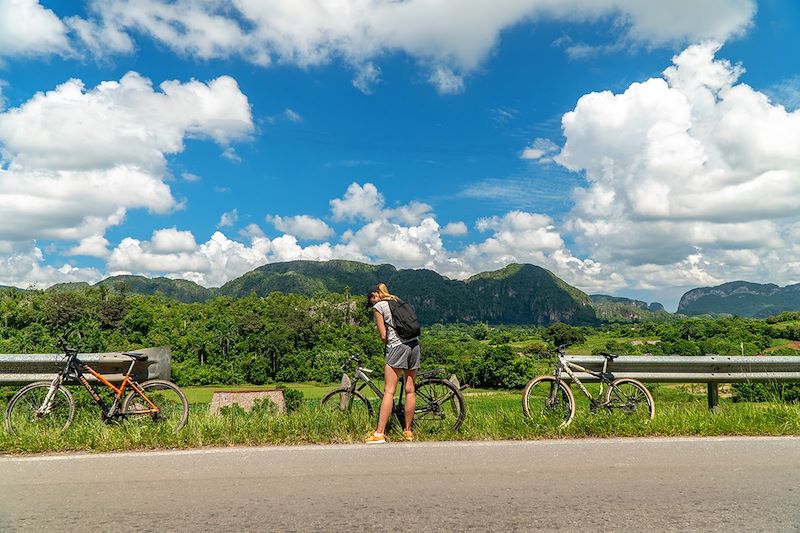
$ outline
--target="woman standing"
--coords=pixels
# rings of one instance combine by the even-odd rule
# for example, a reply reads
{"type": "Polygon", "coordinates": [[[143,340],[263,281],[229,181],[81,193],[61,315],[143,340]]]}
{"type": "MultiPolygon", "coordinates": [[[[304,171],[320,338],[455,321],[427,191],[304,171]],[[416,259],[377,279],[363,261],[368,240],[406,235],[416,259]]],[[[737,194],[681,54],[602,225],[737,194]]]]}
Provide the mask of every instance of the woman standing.
{"type": "Polygon", "coordinates": [[[364,441],[369,444],[386,443],[385,430],[393,409],[393,398],[401,376],[405,381],[405,402],[403,438],[412,442],[413,436],[411,429],[416,403],[416,396],[414,382],[417,371],[420,367],[420,348],[418,336],[406,339],[400,337],[397,333],[389,301],[400,302],[399,298],[389,293],[385,284],[381,283],[370,287],[367,294],[368,305],[372,307],[377,328],[381,339],[386,344],[384,375],[384,394],[381,405],[378,424],[375,432],[364,441]]]}

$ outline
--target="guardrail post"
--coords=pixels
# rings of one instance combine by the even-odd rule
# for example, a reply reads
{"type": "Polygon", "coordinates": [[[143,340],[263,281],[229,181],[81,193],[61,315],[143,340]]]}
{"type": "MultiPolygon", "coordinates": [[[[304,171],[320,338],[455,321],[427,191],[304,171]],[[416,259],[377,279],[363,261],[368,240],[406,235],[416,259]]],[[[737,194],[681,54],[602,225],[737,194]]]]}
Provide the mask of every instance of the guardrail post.
{"type": "Polygon", "coordinates": [[[718,382],[707,382],[708,392],[708,405],[709,409],[713,412],[717,412],[720,410],[718,405],[719,401],[719,397],[718,382]]]}

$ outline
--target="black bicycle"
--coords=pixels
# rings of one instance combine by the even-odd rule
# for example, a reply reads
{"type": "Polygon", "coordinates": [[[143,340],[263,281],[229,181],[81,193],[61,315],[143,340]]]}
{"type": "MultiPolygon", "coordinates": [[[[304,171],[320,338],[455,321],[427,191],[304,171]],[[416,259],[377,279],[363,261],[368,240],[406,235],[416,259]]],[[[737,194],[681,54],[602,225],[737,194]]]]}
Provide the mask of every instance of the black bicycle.
{"type": "Polygon", "coordinates": [[[164,426],[176,433],[186,425],[189,412],[187,399],[179,387],[171,382],[163,380],[149,380],[140,384],[132,376],[135,363],[147,361],[147,355],[138,353],[122,353],[131,359],[130,367],[117,387],[89,365],[78,359],[78,349],[65,348],[65,365],[52,381],[41,381],[28,384],[18,391],[10,400],[5,413],[5,427],[10,434],[19,433],[28,429],[65,431],[73,420],[77,404],[71,392],[63,384],[77,381],[85,388],[99,407],[103,421],[120,420],[133,417],[164,426]],[[88,373],[113,392],[113,401],[109,406],[84,375],[88,373]]]}
{"type": "MultiPolygon", "coordinates": [[[[448,429],[458,430],[462,425],[466,412],[466,403],[459,387],[448,380],[441,378],[444,373],[444,369],[436,369],[418,374],[415,382],[416,404],[413,426],[429,431],[448,429]]],[[[379,400],[383,399],[383,391],[375,385],[368,376],[373,371],[360,366],[361,362],[357,356],[351,355],[342,366],[349,384],[335,389],[326,394],[322,400],[322,405],[335,412],[348,414],[361,412],[370,417],[373,413],[373,408],[369,400],[360,392],[367,386],[373,391],[379,400]],[[351,380],[346,372],[353,366],[355,378],[351,380]]],[[[402,426],[405,420],[404,407],[404,380],[400,379],[399,396],[393,406],[393,412],[402,426]]]]}

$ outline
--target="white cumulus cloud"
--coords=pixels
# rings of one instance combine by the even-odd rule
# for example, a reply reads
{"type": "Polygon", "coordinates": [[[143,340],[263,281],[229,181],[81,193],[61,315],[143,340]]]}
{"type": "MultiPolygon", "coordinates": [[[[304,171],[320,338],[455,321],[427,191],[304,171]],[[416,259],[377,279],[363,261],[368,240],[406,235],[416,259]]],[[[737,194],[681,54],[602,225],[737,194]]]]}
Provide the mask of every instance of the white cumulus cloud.
{"type": "Polygon", "coordinates": [[[184,55],[204,60],[237,56],[258,65],[281,63],[308,67],[341,59],[356,69],[355,87],[367,93],[380,76],[374,62],[386,53],[399,52],[414,58],[426,72],[430,82],[443,94],[463,91],[464,76],[478,69],[496,46],[504,30],[527,21],[560,21],[580,23],[611,19],[613,30],[605,47],[651,46],[711,39],[723,41],[743,33],[750,25],[756,9],[755,0],[696,0],[692,2],[663,2],[652,0],[510,0],[495,2],[480,0],[408,0],[400,2],[387,0],[351,0],[347,2],[308,0],[238,0],[234,2],[181,0],[93,0],[89,18],[70,17],[68,23],[87,49],[103,54],[113,51],[127,54],[132,50],[131,35],[144,35],[184,55]]]}
{"type": "Polygon", "coordinates": [[[21,288],[35,287],[40,289],[48,287],[56,283],[73,282],[82,282],[95,283],[103,277],[99,270],[92,268],[80,268],[65,262],[61,267],[56,267],[46,264],[46,259],[41,249],[31,242],[8,242],[0,241],[0,285],[14,286],[21,288]]]}
{"type": "Polygon", "coordinates": [[[36,0],[0,0],[0,57],[35,55],[58,53],[69,53],[68,28],[57,16],[53,11],[44,7],[36,0]]]}
{"type": "Polygon", "coordinates": [[[217,225],[218,228],[226,227],[230,227],[236,224],[239,218],[238,209],[234,209],[230,211],[222,214],[219,221],[217,225]]]}
{"type": "Polygon", "coordinates": [[[330,205],[335,220],[350,220],[363,219],[372,220],[379,217],[383,209],[384,201],[384,197],[373,184],[367,183],[363,186],[353,182],[346,191],[344,197],[331,200],[330,205]]]}
{"type": "Polygon", "coordinates": [[[346,220],[350,221],[365,220],[370,221],[382,219],[388,219],[408,224],[415,224],[430,216],[432,209],[430,205],[422,202],[415,201],[393,208],[385,208],[385,198],[373,183],[365,183],[363,186],[353,182],[347,189],[343,198],[332,199],[330,203],[333,219],[337,221],[346,220]]]}
{"type": "Polygon", "coordinates": [[[80,255],[96,257],[105,257],[110,254],[110,250],[108,249],[109,241],[101,235],[94,235],[81,239],[78,245],[68,250],[65,255],[80,255]]]}
{"type": "Polygon", "coordinates": [[[88,90],[80,80],[72,79],[47,92],[38,93],[20,106],[0,112],[0,152],[5,168],[0,168],[0,239],[23,240],[34,238],[79,239],[103,234],[106,228],[122,223],[128,209],[143,208],[155,213],[165,213],[180,206],[173,196],[167,182],[166,155],[183,152],[185,138],[208,137],[224,147],[254,131],[249,104],[233,78],[224,76],[206,83],[165,81],[156,90],[148,79],[131,71],[118,81],[106,81],[88,90]]]}
{"type": "Polygon", "coordinates": [[[790,112],[750,86],[737,81],[744,68],[716,57],[721,45],[709,42],[691,46],[675,57],[663,77],[633,84],[620,94],[605,92],[586,94],[562,120],[566,142],[556,160],[571,170],[584,172],[589,183],[573,193],[576,202],[568,223],[587,255],[616,268],[644,286],[697,285],[728,279],[751,279],[790,283],[799,281],[797,273],[780,266],[795,263],[799,258],[788,237],[800,217],[796,208],[800,203],[800,112],[790,112]]]}
{"type": "Polygon", "coordinates": [[[464,222],[459,221],[457,222],[451,222],[447,224],[442,228],[441,233],[445,235],[460,236],[468,234],[468,228],[464,222]]]}
{"type": "Polygon", "coordinates": [[[318,218],[307,215],[301,215],[290,217],[285,217],[269,215],[265,219],[274,225],[278,230],[302,239],[313,240],[323,240],[328,238],[333,235],[334,231],[328,224],[318,218]]]}

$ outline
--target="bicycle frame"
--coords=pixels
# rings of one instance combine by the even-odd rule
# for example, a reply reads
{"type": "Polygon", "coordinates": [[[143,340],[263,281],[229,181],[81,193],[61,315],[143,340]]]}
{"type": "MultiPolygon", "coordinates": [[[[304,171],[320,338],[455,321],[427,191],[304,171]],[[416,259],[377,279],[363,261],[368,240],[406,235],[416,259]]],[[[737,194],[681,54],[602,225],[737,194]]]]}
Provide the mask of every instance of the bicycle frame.
{"type": "MultiPolygon", "coordinates": [[[[349,394],[352,396],[354,392],[361,392],[367,385],[372,390],[379,400],[383,400],[384,394],[382,390],[375,385],[368,375],[373,370],[358,366],[358,359],[351,356],[347,361],[356,363],[354,377],[349,387],[349,394]],[[363,382],[362,386],[358,386],[359,381],[363,382]]],[[[430,378],[440,375],[443,371],[442,369],[435,369],[416,374],[415,382],[421,379],[430,378]]],[[[405,383],[405,379],[399,379],[399,395],[397,403],[395,403],[395,409],[402,407],[404,399],[405,383]]],[[[346,362],[341,368],[347,376],[346,362]]]]}
{"type": "MultiPolygon", "coordinates": [[[[603,364],[603,368],[601,372],[596,372],[574,363],[567,361],[565,355],[560,352],[558,356],[559,361],[555,371],[555,376],[556,382],[560,382],[562,370],[566,372],[574,383],[576,383],[585,396],[591,400],[598,401],[603,395],[604,385],[610,385],[614,378],[607,370],[609,360],[607,357],[603,364]],[[573,372],[573,370],[587,373],[596,377],[600,380],[600,389],[596,400],[573,372]]],[[[552,395],[555,395],[555,388],[552,395]]]]}
{"type": "MultiPolygon", "coordinates": [[[[350,389],[351,393],[355,391],[361,392],[367,385],[374,392],[378,399],[382,400],[384,396],[383,391],[379,389],[369,377],[367,373],[372,372],[371,370],[363,367],[356,366],[355,371],[355,378],[352,383],[350,389]],[[358,388],[357,384],[360,379],[364,383],[358,388]]],[[[400,380],[399,386],[400,390],[400,401],[402,401],[404,390],[404,380],[400,380]]]]}
{"type": "Polygon", "coordinates": [[[50,390],[42,406],[48,406],[57,388],[69,377],[74,376],[82,386],[86,389],[101,411],[102,419],[107,420],[114,417],[126,416],[119,412],[123,395],[128,385],[149,405],[149,408],[137,411],[135,414],[158,413],[159,409],[146,395],[135,380],[131,376],[136,360],[132,358],[130,366],[120,385],[116,386],[90,366],[77,358],[77,351],[68,350],[67,364],[62,371],[54,380],[50,390]],[[114,391],[114,400],[111,406],[107,406],[105,402],[85,376],[84,369],[104,385],[114,391]]]}

